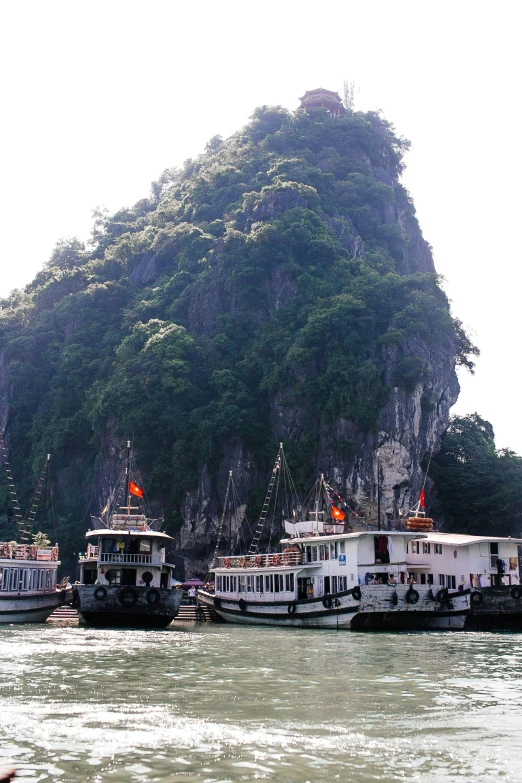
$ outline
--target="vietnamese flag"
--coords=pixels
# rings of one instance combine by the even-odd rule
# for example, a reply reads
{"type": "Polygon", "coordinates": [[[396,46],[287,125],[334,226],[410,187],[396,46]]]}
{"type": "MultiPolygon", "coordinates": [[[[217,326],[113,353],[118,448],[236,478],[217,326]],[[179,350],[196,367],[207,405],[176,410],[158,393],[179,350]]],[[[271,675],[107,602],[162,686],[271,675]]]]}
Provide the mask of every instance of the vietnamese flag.
{"type": "Polygon", "coordinates": [[[420,505],[423,509],[425,506],[425,494],[424,487],[421,491],[420,496],[420,505]]]}
{"type": "Polygon", "coordinates": [[[140,498],[143,498],[144,494],[143,490],[131,481],[129,483],[129,493],[136,496],[140,498]]]}
{"type": "Polygon", "coordinates": [[[334,505],[332,507],[332,517],[337,520],[341,521],[345,519],[345,515],[339,508],[334,505]]]}

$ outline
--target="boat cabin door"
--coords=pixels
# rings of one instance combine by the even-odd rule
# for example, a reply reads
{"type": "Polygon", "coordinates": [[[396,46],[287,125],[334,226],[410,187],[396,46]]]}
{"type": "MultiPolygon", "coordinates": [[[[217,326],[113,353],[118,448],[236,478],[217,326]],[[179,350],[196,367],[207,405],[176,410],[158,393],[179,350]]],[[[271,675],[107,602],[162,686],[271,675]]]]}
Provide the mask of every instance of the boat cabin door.
{"type": "Polygon", "coordinates": [[[304,600],[308,598],[307,591],[307,577],[303,578],[297,577],[297,600],[304,600]]]}

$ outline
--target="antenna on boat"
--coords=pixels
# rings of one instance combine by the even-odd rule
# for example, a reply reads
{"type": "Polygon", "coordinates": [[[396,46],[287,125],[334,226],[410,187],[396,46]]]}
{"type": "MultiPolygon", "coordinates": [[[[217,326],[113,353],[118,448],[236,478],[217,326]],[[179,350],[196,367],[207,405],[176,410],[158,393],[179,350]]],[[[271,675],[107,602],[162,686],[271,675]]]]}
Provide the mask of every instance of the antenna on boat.
{"type": "Polygon", "coordinates": [[[248,551],[249,555],[257,553],[258,548],[265,521],[267,516],[274,485],[284,459],[283,443],[280,443],[276,459],[265,498],[261,514],[248,551]]]}
{"type": "Polygon", "coordinates": [[[224,504],[216,541],[216,545],[213,557],[209,567],[209,571],[216,564],[218,550],[224,524],[228,502],[229,495],[231,487],[233,482],[232,477],[232,470],[230,470],[227,484],[224,504]]]}

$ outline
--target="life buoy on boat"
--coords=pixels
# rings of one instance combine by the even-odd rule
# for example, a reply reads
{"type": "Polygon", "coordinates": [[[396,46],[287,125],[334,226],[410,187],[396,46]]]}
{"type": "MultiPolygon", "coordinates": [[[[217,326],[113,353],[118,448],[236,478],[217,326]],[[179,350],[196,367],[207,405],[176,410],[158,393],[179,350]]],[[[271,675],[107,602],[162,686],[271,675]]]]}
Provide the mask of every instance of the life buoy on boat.
{"type": "Polygon", "coordinates": [[[156,588],[152,588],[147,592],[146,596],[146,600],[149,605],[152,606],[159,604],[161,598],[161,594],[156,588]]]}
{"type": "Polygon", "coordinates": [[[138,598],[138,593],[134,587],[128,586],[121,589],[118,596],[118,600],[120,604],[124,607],[134,606],[137,602],[138,598]]]}
{"type": "Polygon", "coordinates": [[[247,604],[245,600],[244,599],[240,599],[238,603],[239,609],[242,611],[246,611],[247,607],[247,604]]]}
{"type": "Polygon", "coordinates": [[[520,587],[514,586],[511,591],[511,595],[514,599],[518,601],[522,595],[522,591],[520,587]]]}
{"type": "Polygon", "coordinates": [[[259,554],[255,556],[254,561],[254,566],[257,567],[261,567],[262,563],[262,558],[259,554]]]}
{"type": "Polygon", "coordinates": [[[352,591],[352,595],[355,600],[360,600],[361,598],[361,590],[359,586],[355,586],[352,591]]]}
{"type": "Polygon", "coordinates": [[[410,587],[405,596],[405,600],[410,604],[415,604],[417,603],[419,599],[419,595],[418,591],[417,591],[411,587],[410,587]]]}
{"type": "Polygon", "coordinates": [[[242,568],[246,567],[247,563],[246,557],[244,556],[243,555],[240,559],[239,563],[242,568]]]}
{"type": "Polygon", "coordinates": [[[96,590],[94,592],[94,598],[99,601],[106,600],[107,596],[107,591],[105,587],[103,586],[98,586],[96,590]]]}
{"type": "Polygon", "coordinates": [[[293,602],[288,605],[287,610],[289,614],[294,614],[296,611],[296,602],[293,602]]]}
{"type": "Polygon", "coordinates": [[[322,598],[322,603],[324,607],[324,608],[329,609],[332,607],[332,598],[329,594],[325,594],[322,598]]]}
{"type": "Polygon", "coordinates": [[[443,588],[437,592],[436,596],[436,600],[440,603],[445,603],[448,599],[448,590],[445,588],[443,588]]]}
{"type": "Polygon", "coordinates": [[[484,599],[482,593],[475,591],[476,592],[472,592],[470,598],[470,602],[475,605],[480,605],[483,601],[484,599]]]}
{"type": "Polygon", "coordinates": [[[272,558],[272,565],[275,566],[279,566],[281,563],[281,559],[279,555],[278,554],[274,554],[272,558]]]}
{"type": "Polygon", "coordinates": [[[56,561],[58,558],[58,547],[53,547],[51,555],[51,560],[56,561]]]}
{"type": "Polygon", "coordinates": [[[224,558],[223,564],[225,568],[230,568],[231,564],[231,561],[229,557],[225,557],[227,558],[224,558]]]}
{"type": "Polygon", "coordinates": [[[37,548],[35,545],[31,545],[30,550],[30,559],[32,560],[36,560],[37,556],[37,548]]]}

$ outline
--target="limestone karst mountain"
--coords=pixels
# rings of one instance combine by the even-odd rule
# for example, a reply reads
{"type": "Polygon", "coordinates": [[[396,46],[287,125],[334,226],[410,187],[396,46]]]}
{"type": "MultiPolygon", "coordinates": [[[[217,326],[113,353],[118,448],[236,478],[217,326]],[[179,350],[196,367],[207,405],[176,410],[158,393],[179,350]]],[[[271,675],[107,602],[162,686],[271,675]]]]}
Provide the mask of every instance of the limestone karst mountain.
{"type": "Polygon", "coordinates": [[[236,470],[236,484],[253,518],[277,442],[283,440],[299,488],[306,489],[320,470],[362,509],[373,513],[377,482],[375,454],[379,448],[384,515],[393,518],[419,494],[423,456],[437,447],[458,391],[455,363],[469,364],[473,350],[437,282],[431,251],[418,226],[412,200],[399,181],[407,145],[379,115],[348,112],[334,118],[323,108],[293,113],[276,106],[257,109],[248,125],[229,139],[213,138],[199,159],[187,161],[181,171],[167,170],[152,187],[151,196],[111,216],[97,214],[90,248],[74,240],[61,242],[35,281],[0,304],[0,413],[16,473],[39,464],[42,452],[52,452],[62,546],[78,551],[88,512],[99,508],[115,474],[119,448],[132,435],[147,493],[157,513],[165,513],[168,529],[179,534],[179,552],[191,561],[204,561],[212,550],[228,469],[236,470]]]}

